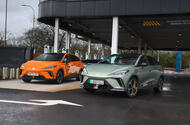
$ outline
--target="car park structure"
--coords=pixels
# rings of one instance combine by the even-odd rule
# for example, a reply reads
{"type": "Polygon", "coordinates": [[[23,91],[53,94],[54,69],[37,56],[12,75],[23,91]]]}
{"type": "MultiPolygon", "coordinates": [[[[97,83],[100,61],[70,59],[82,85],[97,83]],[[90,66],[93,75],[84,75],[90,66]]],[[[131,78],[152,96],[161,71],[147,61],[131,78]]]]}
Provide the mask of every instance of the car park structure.
{"type": "Polygon", "coordinates": [[[189,5],[190,1],[186,0],[119,0],[41,0],[39,4],[39,21],[50,25],[55,26],[55,34],[54,51],[57,52],[58,38],[58,34],[59,28],[63,29],[67,31],[67,40],[66,49],[69,49],[70,34],[71,32],[89,39],[89,43],[94,42],[100,43],[111,46],[111,50],[112,54],[118,53],[118,49],[138,49],[138,52],[141,53],[143,47],[146,53],[146,49],[155,50],[189,50],[190,43],[189,45],[190,19],[189,15],[190,11],[189,5]]]}

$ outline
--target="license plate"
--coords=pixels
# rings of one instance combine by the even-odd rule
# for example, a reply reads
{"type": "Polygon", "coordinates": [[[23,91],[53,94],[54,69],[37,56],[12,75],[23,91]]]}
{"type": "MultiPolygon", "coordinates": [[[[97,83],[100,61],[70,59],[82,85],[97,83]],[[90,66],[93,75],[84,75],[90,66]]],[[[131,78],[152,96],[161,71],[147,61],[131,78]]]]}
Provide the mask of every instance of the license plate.
{"type": "Polygon", "coordinates": [[[37,73],[27,73],[28,76],[39,76],[39,74],[37,73]]]}
{"type": "Polygon", "coordinates": [[[90,80],[90,84],[103,85],[104,85],[104,81],[102,80],[90,80]]]}

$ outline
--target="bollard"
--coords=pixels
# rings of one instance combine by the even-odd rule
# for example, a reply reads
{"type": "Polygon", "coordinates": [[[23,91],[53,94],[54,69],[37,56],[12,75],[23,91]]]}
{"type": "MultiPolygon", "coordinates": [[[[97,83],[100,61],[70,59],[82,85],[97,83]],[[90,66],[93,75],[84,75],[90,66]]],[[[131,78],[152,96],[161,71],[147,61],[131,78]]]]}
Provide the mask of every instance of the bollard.
{"type": "Polygon", "coordinates": [[[3,75],[2,73],[3,79],[9,78],[8,77],[8,68],[7,67],[3,67],[3,75]]]}
{"type": "Polygon", "coordinates": [[[16,71],[16,79],[19,79],[19,68],[17,68],[16,71]]]}
{"type": "Polygon", "coordinates": [[[10,68],[9,72],[10,70],[9,74],[9,78],[12,79],[12,68],[10,68]]]}
{"type": "Polygon", "coordinates": [[[2,72],[2,79],[5,79],[5,67],[3,67],[2,72]]]}
{"type": "Polygon", "coordinates": [[[13,68],[13,80],[15,77],[15,68],[13,68]]]}
{"type": "Polygon", "coordinates": [[[7,66],[6,68],[5,73],[6,74],[6,78],[4,79],[8,79],[9,73],[8,75],[9,71],[7,66]]]}

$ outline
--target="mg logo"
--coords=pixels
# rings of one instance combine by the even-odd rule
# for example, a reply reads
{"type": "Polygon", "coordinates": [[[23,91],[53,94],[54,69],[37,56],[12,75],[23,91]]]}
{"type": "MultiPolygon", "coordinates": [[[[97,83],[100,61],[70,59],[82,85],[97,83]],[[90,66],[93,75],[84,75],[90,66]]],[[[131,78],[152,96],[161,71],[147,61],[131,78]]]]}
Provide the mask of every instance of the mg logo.
{"type": "Polygon", "coordinates": [[[34,66],[32,69],[33,70],[35,70],[34,66]]]}

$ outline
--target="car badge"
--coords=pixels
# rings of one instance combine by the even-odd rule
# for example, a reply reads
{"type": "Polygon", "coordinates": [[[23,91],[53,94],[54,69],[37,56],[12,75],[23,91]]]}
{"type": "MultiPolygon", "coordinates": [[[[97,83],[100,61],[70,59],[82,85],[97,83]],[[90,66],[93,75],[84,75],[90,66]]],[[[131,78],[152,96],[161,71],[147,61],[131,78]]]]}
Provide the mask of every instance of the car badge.
{"type": "Polygon", "coordinates": [[[32,69],[33,70],[35,70],[34,66],[32,69]]]}

